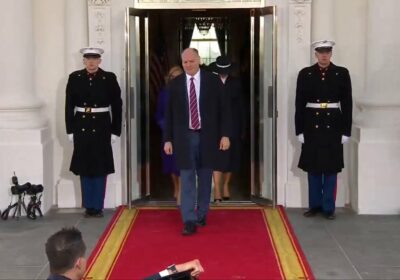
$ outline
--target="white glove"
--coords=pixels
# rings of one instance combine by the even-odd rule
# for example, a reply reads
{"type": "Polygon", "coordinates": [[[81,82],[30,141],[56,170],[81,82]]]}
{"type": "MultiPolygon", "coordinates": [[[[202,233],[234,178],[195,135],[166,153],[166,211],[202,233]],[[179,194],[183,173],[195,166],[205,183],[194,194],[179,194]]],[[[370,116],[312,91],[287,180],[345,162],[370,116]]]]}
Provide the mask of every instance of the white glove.
{"type": "Polygon", "coordinates": [[[71,142],[73,142],[73,134],[68,134],[68,140],[71,142]]]}
{"type": "Polygon", "coordinates": [[[304,144],[304,134],[302,133],[297,136],[299,142],[303,144],[304,144]]]}
{"type": "Polygon", "coordinates": [[[349,141],[350,137],[343,135],[342,136],[341,143],[343,144],[349,141]]]}
{"type": "Polygon", "coordinates": [[[113,134],[111,136],[111,142],[112,144],[116,142],[116,141],[119,137],[113,134]]]}

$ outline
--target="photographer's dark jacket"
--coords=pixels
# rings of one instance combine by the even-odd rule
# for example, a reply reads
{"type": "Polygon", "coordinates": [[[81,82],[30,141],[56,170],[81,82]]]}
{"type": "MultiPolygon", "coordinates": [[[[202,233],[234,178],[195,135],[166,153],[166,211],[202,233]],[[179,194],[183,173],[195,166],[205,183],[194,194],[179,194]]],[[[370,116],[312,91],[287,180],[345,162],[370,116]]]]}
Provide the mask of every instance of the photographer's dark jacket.
{"type": "Polygon", "coordinates": [[[88,73],[85,69],[74,72],[70,74],[66,90],[65,118],[67,135],[73,133],[74,149],[71,162],[70,169],[75,175],[90,176],[103,176],[114,172],[114,166],[112,149],[111,144],[111,133],[119,137],[121,133],[122,105],[121,91],[114,73],[105,71],[99,68],[91,81],[88,73]],[[86,108],[102,108],[109,107],[111,111],[102,113],[79,112],[75,110],[75,107],[86,108]]]}
{"type": "Polygon", "coordinates": [[[341,171],[344,166],[343,159],[343,146],[341,142],[342,135],[351,136],[352,114],[352,92],[350,76],[346,68],[337,66],[331,63],[325,71],[320,69],[319,65],[315,64],[300,71],[297,79],[295,123],[296,131],[296,135],[304,134],[304,141],[298,166],[305,171],[313,173],[324,173],[333,174],[341,171]],[[307,102],[314,103],[340,103],[340,108],[306,108],[307,102]]]}

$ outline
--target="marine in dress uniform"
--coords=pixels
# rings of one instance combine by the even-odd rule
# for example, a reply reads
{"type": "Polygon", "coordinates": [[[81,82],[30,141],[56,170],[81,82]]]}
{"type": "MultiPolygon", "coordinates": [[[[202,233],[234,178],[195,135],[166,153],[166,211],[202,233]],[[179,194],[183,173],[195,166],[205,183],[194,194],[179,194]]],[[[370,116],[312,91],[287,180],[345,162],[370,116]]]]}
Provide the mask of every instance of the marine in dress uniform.
{"type": "Polygon", "coordinates": [[[299,72],[297,81],[295,123],[297,137],[302,144],[302,148],[298,167],[302,169],[308,173],[309,191],[309,209],[303,214],[307,217],[315,216],[318,212],[322,212],[327,219],[335,219],[335,195],[337,175],[344,168],[343,155],[343,143],[347,142],[351,135],[352,115],[352,90],[349,72],[346,68],[335,65],[331,61],[332,49],[335,43],[326,39],[312,43],[318,63],[303,69],[299,72]]]}
{"type": "Polygon", "coordinates": [[[122,104],[121,91],[114,73],[105,71],[99,67],[103,50],[99,48],[84,48],[80,50],[84,58],[85,69],[79,70],[70,74],[66,90],[65,116],[66,126],[66,131],[70,140],[73,141],[74,147],[70,168],[75,175],[79,175],[81,180],[82,202],[87,217],[101,217],[103,209],[107,174],[114,173],[113,153],[111,144],[121,135],[122,104]]]}

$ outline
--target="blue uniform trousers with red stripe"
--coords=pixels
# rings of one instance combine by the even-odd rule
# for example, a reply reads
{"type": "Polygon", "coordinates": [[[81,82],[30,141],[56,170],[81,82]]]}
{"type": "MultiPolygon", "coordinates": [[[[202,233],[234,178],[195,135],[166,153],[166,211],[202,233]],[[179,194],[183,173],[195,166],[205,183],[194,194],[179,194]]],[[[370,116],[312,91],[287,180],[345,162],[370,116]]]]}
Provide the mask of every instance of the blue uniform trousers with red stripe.
{"type": "Polygon", "coordinates": [[[335,213],[335,195],[337,178],[337,174],[325,174],[321,173],[317,174],[313,173],[308,173],[309,191],[309,209],[321,209],[324,213],[331,214],[335,213]]]}
{"type": "Polygon", "coordinates": [[[81,179],[82,199],[82,203],[84,208],[88,209],[92,209],[100,211],[104,208],[104,201],[106,185],[106,180],[107,176],[94,176],[96,177],[81,176],[80,179],[81,179]]]}

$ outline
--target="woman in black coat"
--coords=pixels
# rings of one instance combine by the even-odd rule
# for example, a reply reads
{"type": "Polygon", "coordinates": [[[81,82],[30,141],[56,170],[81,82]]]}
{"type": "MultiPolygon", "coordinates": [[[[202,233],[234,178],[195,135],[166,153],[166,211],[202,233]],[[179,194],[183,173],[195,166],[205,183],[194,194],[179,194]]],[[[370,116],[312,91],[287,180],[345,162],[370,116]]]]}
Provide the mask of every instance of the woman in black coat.
{"type": "Polygon", "coordinates": [[[245,127],[245,113],[242,92],[242,88],[240,80],[232,76],[233,67],[229,58],[225,56],[218,56],[216,62],[209,65],[210,70],[218,75],[221,81],[224,85],[224,91],[229,99],[229,103],[231,107],[231,114],[230,118],[232,123],[232,133],[230,139],[231,144],[229,150],[223,151],[218,151],[218,155],[216,161],[216,167],[213,172],[214,184],[214,202],[219,202],[230,199],[230,183],[233,172],[237,172],[240,170],[242,143],[241,143],[245,127]],[[221,194],[220,185],[223,184],[223,193],[221,199],[221,194]]]}
{"type": "Polygon", "coordinates": [[[115,172],[111,142],[116,140],[121,135],[122,104],[120,88],[114,73],[105,71],[100,68],[102,49],[96,48],[85,48],[80,51],[84,57],[85,69],[74,72],[70,74],[66,90],[65,118],[68,137],[74,144],[74,148],[70,167],[70,171],[81,177],[83,207],[86,208],[86,216],[102,216],[107,175],[115,172]]]}

